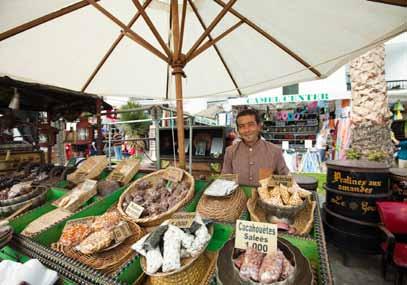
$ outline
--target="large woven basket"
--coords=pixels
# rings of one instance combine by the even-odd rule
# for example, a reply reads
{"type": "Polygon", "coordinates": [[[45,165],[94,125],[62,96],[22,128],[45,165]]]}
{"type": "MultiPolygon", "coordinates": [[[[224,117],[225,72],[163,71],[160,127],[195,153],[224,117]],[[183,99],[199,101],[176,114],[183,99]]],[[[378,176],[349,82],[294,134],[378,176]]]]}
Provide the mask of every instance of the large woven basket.
{"type": "Polygon", "coordinates": [[[234,193],[227,197],[219,197],[221,198],[206,196],[208,195],[203,194],[197,206],[197,212],[204,218],[211,219],[215,221],[220,222],[234,223],[240,217],[246,206],[247,198],[243,190],[239,188],[234,191],[234,193]]]}
{"type": "Polygon", "coordinates": [[[31,204],[30,209],[37,207],[41,205],[46,201],[46,197],[47,191],[46,189],[43,189],[38,195],[27,200],[22,202],[10,205],[0,207],[0,216],[6,216],[11,214],[15,212],[19,209],[27,205],[27,204],[31,204]]]}
{"type": "Polygon", "coordinates": [[[98,177],[103,170],[107,167],[108,163],[108,162],[105,155],[101,155],[97,156],[92,156],[90,157],[84,162],[72,173],[67,176],[67,180],[72,182],[76,184],[83,182],[87,179],[94,179],[98,177]]]}
{"type": "MultiPolygon", "coordinates": [[[[281,205],[274,205],[262,200],[259,196],[258,198],[258,202],[259,206],[263,208],[267,214],[278,217],[279,218],[285,218],[291,220],[293,220],[298,213],[305,207],[306,203],[305,199],[302,204],[297,206],[281,205]]],[[[263,186],[258,187],[268,187],[263,185],[263,186]]],[[[256,190],[255,192],[259,191],[260,190],[256,190]]]]}
{"type": "MultiPolygon", "coordinates": [[[[186,270],[196,262],[196,260],[200,258],[200,256],[204,254],[209,243],[209,240],[208,242],[201,250],[197,255],[193,257],[185,258],[181,259],[181,267],[177,270],[176,270],[169,272],[157,272],[153,274],[146,273],[147,264],[146,263],[146,258],[143,256],[141,256],[141,260],[140,258],[142,268],[145,273],[146,274],[152,277],[166,277],[178,274],[186,270]]],[[[213,230],[214,232],[213,226],[208,227],[208,231],[212,238],[213,230]]]]}
{"type": "MultiPolygon", "coordinates": [[[[295,216],[292,226],[297,230],[296,235],[307,235],[311,230],[313,226],[314,214],[316,206],[316,202],[312,201],[308,198],[306,201],[305,207],[295,216]]],[[[267,218],[267,212],[263,208],[258,205],[258,196],[257,191],[252,191],[252,197],[248,200],[247,204],[247,208],[250,214],[251,220],[257,222],[270,222],[267,218]]]]}
{"type": "Polygon", "coordinates": [[[39,186],[33,186],[31,192],[27,193],[23,195],[18,196],[14,198],[4,200],[0,200],[0,206],[7,206],[17,204],[28,200],[34,197],[39,195],[45,191],[49,189],[48,188],[47,186],[37,185],[39,186]]]}
{"type": "Polygon", "coordinates": [[[146,281],[144,285],[207,285],[209,284],[215,270],[218,257],[218,252],[209,252],[207,251],[199,256],[191,265],[184,270],[171,275],[165,276],[149,276],[146,281]]]}
{"type": "Polygon", "coordinates": [[[140,160],[138,159],[130,159],[126,160],[122,160],[116,167],[108,176],[106,180],[112,181],[116,181],[124,185],[128,184],[134,176],[138,171],[140,167],[140,160]]]}
{"type": "Polygon", "coordinates": [[[195,191],[195,182],[193,176],[187,172],[183,170],[184,174],[181,181],[188,180],[190,184],[190,188],[184,197],[175,205],[167,211],[162,213],[158,215],[142,218],[135,219],[126,214],[122,206],[122,205],[127,194],[131,193],[138,184],[143,181],[149,181],[153,183],[153,184],[159,180],[165,172],[167,170],[163,169],[152,173],[140,178],[131,184],[127,189],[120,197],[117,208],[122,216],[126,219],[134,222],[144,227],[148,227],[160,225],[163,222],[168,219],[177,211],[193,199],[195,191]]]}
{"type": "Polygon", "coordinates": [[[71,247],[64,246],[58,242],[51,245],[54,250],[61,252],[65,255],[72,258],[77,260],[95,269],[103,272],[108,274],[112,273],[121,267],[124,263],[130,259],[135,256],[135,252],[131,249],[131,245],[138,241],[144,234],[142,229],[136,224],[132,222],[128,222],[133,234],[129,237],[122,243],[116,247],[109,250],[96,253],[88,255],[82,253],[76,250],[71,247]]]}

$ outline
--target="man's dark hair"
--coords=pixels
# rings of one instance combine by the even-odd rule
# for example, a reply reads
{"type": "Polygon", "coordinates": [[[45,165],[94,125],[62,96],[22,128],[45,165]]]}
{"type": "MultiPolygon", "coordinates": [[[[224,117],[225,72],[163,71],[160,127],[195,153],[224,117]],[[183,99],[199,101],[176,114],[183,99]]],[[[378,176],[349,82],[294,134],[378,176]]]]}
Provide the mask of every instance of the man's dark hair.
{"type": "Polygon", "coordinates": [[[244,116],[251,115],[249,116],[254,116],[257,124],[260,124],[260,117],[257,111],[252,109],[246,109],[244,110],[239,112],[236,118],[236,126],[238,126],[238,118],[244,116]]]}

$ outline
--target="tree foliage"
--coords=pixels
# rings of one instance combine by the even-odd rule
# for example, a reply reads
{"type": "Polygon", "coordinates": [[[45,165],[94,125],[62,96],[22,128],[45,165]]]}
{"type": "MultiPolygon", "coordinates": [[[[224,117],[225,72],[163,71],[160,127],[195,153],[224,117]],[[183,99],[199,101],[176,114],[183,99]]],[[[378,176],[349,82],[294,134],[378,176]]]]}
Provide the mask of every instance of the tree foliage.
{"type": "MultiPolygon", "coordinates": [[[[132,137],[143,137],[147,135],[149,130],[150,122],[142,122],[138,123],[127,123],[123,125],[126,132],[126,133],[132,137]]],[[[147,119],[148,117],[143,110],[138,111],[125,113],[121,113],[120,116],[120,121],[127,121],[147,119]]],[[[139,104],[129,101],[119,109],[122,111],[125,110],[140,108],[141,107],[139,104]]]]}

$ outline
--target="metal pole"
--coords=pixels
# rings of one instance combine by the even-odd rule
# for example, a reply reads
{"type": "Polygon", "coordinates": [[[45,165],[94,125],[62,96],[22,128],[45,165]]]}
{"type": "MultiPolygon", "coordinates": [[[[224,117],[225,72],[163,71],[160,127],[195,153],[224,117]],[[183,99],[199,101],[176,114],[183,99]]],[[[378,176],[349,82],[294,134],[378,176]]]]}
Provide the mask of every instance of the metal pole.
{"type": "Polygon", "coordinates": [[[109,169],[111,169],[111,126],[112,125],[108,124],[108,151],[109,165],[109,169]]]}
{"type": "Polygon", "coordinates": [[[157,170],[161,169],[160,152],[160,148],[159,131],[159,127],[160,119],[156,119],[154,120],[155,130],[155,142],[156,162],[156,166],[157,170]]]}
{"type": "Polygon", "coordinates": [[[189,173],[192,174],[192,146],[193,138],[192,121],[192,117],[190,117],[188,121],[189,125],[189,173]]]}

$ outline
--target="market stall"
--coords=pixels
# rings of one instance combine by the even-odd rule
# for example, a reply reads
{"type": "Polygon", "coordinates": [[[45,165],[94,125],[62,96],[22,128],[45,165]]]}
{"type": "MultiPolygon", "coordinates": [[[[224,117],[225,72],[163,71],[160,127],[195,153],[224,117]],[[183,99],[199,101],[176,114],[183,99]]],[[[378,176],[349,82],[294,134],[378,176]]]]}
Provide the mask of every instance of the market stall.
{"type": "MultiPolygon", "coordinates": [[[[130,186],[117,188],[106,196],[90,200],[80,199],[83,206],[69,215],[50,222],[56,216],[64,197],[74,197],[75,188],[70,194],[59,188],[51,188],[47,194],[47,202],[42,206],[9,221],[15,233],[12,242],[0,251],[0,258],[6,260],[25,261],[35,258],[49,268],[56,271],[65,284],[81,283],[102,284],[172,284],[181,280],[187,284],[227,284],[224,277],[236,271],[235,278],[240,278],[237,267],[233,269],[232,252],[239,222],[266,222],[266,225],[275,226],[267,221],[258,218],[264,210],[255,201],[257,193],[265,193],[257,189],[236,184],[233,177],[225,176],[213,181],[199,181],[180,169],[170,167],[147,175],[141,174],[134,175],[130,186]],[[191,250],[192,257],[185,259],[181,258],[181,267],[174,267],[174,261],[166,261],[166,249],[174,245],[166,245],[166,241],[179,238],[165,237],[178,233],[185,237],[179,241],[183,249],[187,239],[196,238],[196,247],[189,248],[187,244],[185,250],[191,250]],[[154,248],[153,243],[164,243],[163,266],[151,263],[151,252],[144,252],[142,248],[154,248]],[[111,239],[103,241],[105,234],[98,233],[106,227],[113,227],[124,240],[111,239]],[[232,186],[228,193],[222,192],[217,183],[228,183],[232,186]],[[48,220],[48,225],[26,236],[28,231],[36,224],[44,225],[48,220]],[[208,228],[203,232],[193,230],[194,223],[199,227],[208,228]],[[241,207],[236,208],[234,203],[240,203],[241,207]],[[161,230],[165,226],[168,232],[161,230]],[[169,229],[168,220],[172,221],[169,229]],[[223,211],[227,207],[231,211],[223,211]],[[210,235],[204,238],[206,232],[210,235]],[[129,232],[133,233],[130,239],[129,232]]],[[[288,277],[293,280],[303,280],[307,284],[333,284],[331,276],[319,208],[314,206],[318,201],[318,196],[311,192],[289,188],[295,192],[301,191],[307,205],[291,227],[299,230],[286,232],[283,228],[278,231],[278,245],[295,269],[288,277]]],[[[101,172],[98,179],[112,179],[118,175],[101,172]]],[[[65,188],[68,183],[61,181],[60,186],[65,188]]],[[[274,187],[266,186],[272,194],[274,187]]],[[[84,184],[90,185],[87,179],[84,184]]]]}

